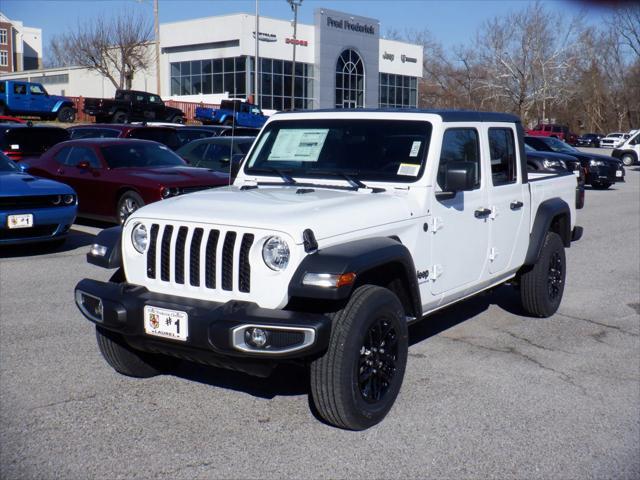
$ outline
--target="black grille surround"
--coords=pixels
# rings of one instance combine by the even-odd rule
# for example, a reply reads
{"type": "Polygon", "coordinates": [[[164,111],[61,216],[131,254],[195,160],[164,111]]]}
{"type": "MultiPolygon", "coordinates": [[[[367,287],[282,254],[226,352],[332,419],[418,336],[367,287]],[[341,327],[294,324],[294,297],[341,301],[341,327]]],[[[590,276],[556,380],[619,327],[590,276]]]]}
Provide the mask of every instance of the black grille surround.
{"type": "Polygon", "coordinates": [[[69,205],[63,203],[61,200],[62,195],[38,195],[34,196],[14,196],[0,197],[0,210],[13,210],[43,208],[64,207],[69,205]]]}
{"type": "Polygon", "coordinates": [[[255,240],[254,234],[211,228],[196,227],[185,225],[162,225],[154,222],[150,227],[149,247],[146,253],[146,277],[157,282],[175,283],[189,288],[193,287],[232,292],[251,293],[251,277],[250,252],[255,240]]]}

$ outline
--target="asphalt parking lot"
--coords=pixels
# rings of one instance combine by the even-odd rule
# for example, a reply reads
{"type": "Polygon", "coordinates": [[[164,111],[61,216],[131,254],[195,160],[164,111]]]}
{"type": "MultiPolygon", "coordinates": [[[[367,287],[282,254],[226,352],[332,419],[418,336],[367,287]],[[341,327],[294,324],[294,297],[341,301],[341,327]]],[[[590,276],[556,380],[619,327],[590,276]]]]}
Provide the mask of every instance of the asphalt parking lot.
{"type": "Polygon", "coordinates": [[[315,418],[308,404],[308,377],[303,370],[284,367],[267,380],[186,363],[168,375],[140,381],[116,374],[99,355],[92,325],[81,316],[73,302],[73,287],[83,276],[107,280],[110,272],[86,264],[84,257],[98,226],[76,225],[67,243],[56,250],[25,248],[3,251],[0,260],[0,478],[155,478],[571,478],[640,479],[640,166],[627,168],[627,182],[603,191],[587,190],[586,207],[578,213],[578,223],[585,228],[585,236],[567,251],[568,267],[567,287],[559,312],[549,320],[522,317],[514,291],[506,286],[441,312],[413,327],[405,381],[392,412],[381,424],[365,432],[347,432],[325,425],[315,418]]]}

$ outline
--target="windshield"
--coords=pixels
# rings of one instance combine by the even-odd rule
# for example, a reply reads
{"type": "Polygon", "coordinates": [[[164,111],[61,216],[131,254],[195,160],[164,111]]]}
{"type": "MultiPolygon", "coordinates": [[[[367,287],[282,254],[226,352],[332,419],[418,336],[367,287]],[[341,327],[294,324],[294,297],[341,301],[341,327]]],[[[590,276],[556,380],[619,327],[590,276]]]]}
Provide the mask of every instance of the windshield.
{"type": "Polygon", "coordinates": [[[110,168],[154,167],[169,166],[180,166],[185,165],[184,161],[165,146],[154,144],[139,144],[130,145],[113,145],[101,147],[101,151],[104,158],[110,168]]]}
{"type": "Polygon", "coordinates": [[[9,159],[8,157],[1,153],[0,154],[0,173],[5,172],[16,172],[20,171],[19,167],[16,165],[14,161],[9,159]]]}
{"type": "Polygon", "coordinates": [[[579,151],[573,147],[557,139],[548,137],[543,140],[554,152],[569,153],[579,153],[579,151]]]}
{"type": "Polygon", "coordinates": [[[0,132],[0,141],[2,150],[9,151],[16,151],[25,154],[41,154],[57,143],[64,141],[69,140],[69,132],[65,129],[54,127],[25,127],[23,128],[15,128],[7,129],[4,133],[0,132]]]}
{"type": "Polygon", "coordinates": [[[431,132],[431,124],[425,121],[337,119],[316,119],[296,121],[277,121],[268,125],[258,139],[258,143],[246,165],[245,172],[249,174],[263,174],[280,176],[279,172],[285,172],[291,176],[330,177],[344,178],[344,174],[355,179],[401,182],[414,182],[423,170],[431,132]]]}
{"type": "Polygon", "coordinates": [[[525,144],[525,151],[528,152],[536,152],[536,149],[535,149],[529,145],[527,144],[525,144]]]}

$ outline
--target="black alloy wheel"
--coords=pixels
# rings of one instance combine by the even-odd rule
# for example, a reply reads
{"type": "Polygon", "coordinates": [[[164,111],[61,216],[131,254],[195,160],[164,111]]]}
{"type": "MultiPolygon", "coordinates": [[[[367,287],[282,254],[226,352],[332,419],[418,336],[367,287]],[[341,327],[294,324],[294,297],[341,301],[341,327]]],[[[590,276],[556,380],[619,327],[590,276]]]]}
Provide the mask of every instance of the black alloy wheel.
{"type": "Polygon", "coordinates": [[[554,251],[551,256],[549,261],[548,280],[548,289],[549,299],[554,303],[562,293],[564,280],[564,265],[560,254],[558,251],[554,251]]]}
{"type": "Polygon", "coordinates": [[[370,327],[365,336],[364,342],[360,350],[360,357],[357,374],[359,391],[363,399],[369,403],[379,402],[388,391],[397,369],[398,353],[398,336],[391,321],[379,317],[370,327]]]}

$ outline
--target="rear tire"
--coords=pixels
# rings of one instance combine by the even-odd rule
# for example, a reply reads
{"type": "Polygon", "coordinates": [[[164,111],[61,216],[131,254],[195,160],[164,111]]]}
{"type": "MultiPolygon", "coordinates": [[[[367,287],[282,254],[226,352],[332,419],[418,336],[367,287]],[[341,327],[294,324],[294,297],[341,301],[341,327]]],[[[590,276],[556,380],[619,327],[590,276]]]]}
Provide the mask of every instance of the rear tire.
{"type": "Polygon", "coordinates": [[[329,423],[340,428],[355,430],[364,430],[382,421],[392,407],[401,387],[406,365],[408,349],[408,332],[403,308],[396,295],[387,289],[371,285],[365,285],[356,289],[345,308],[334,314],[330,342],[327,352],[311,364],[310,373],[312,398],[320,416],[329,423]]]}
{"type": "Polygon", "coordinates": [[[554,232],[548,232],[538,259],[534,266],[520,276],[520,290],[522,307],[528,314],[538,317],[550,317],[556,312],[561,302],[563,294],[566,274],[566,261],[564,245],[559,235],[554,232]]]}
{"type": "Polygon", "coordinates": [[[121,124],[125,124],[129,122],[128,115],[124,112],[119,111],[115,113],[112,119],[112,123],[121,124]]]}
{"type": "Polygon", "coordinates": [[[176,115],[178,116],[173,117],[172,122],[173,123],[182,124],[180,125],[184,124],[184,117],[182,116],[176,115]]]}
{"type": "Polygon", "coordinates": [[[120,334],[110,331],[99,326],[96,326],[96,336],[99,349],[104,358],[111,367],[118,372],[124,375],[140,378],[147,378],[155,376],[166,371],[178,361],[170,357],[161,356],[135,350],[128,345],[126,343],[120,334]]]}
{"type": "Polygon", "coordinates": [[[74,123],[76,115],[74,109],[68,106],[64,106],[58,111],[57,116],[57,121],[64,123],[74,123]]]}
{"type": "Polygon", "coordinates": [[[135,211],[141,207],[145,205],[144,201],[140,195],[133,191],[126,191],[120,198],[118,202],[117,207],[116,215],[120,225],[124,225],[127,218],[135,211]]]}

